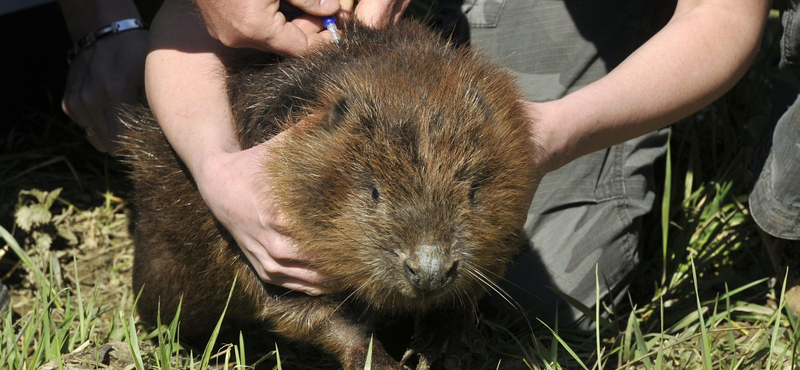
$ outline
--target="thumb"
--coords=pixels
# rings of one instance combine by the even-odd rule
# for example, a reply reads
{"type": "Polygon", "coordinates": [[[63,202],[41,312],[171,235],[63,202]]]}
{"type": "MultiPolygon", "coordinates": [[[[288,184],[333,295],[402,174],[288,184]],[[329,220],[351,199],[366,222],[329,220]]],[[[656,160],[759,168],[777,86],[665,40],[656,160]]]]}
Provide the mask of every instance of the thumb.
{"type": "Polygon", "coordinates": [[[319,16],[332,15],[340,9],[340,5],[338,0],[290,0],[287,2],[309,14],[319,16]]]}

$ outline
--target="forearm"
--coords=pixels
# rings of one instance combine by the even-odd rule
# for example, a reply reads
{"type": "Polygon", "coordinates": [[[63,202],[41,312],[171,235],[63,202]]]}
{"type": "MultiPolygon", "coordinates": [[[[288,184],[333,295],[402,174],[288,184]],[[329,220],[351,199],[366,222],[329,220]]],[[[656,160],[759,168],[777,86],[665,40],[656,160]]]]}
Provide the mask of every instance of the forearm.
{"type": "Polygon", "coordinates": [[[138,10],[132,0],[57,0],[58,4],[62,11],[73,42],[85,36],[91,32],[112,22],[124,19],[140,17],[138,10]]]}
{"type": "Polygon", "coordinates": [[[222,153],[239,151],[235,138],[223,73],[224,69],[220,56],[226,48],[209,36],[199,15],[188,0],[167,0],[151,26],[150,49],[146,62],[145,84],[149,103],[167,138],[193,174],[198,175],[207,159],[222,153]]]}
{"type": "Polygon", "coordinates": [[[540,159],[545,167],[551,170],[581,156],[666,126],[704,107],[732,87],[743,75],[757,51],[769,7],[769,0],[726,1],[708,1],[698,4],[682,1],[670,22],[659,32],[605,77],[559,100],[537,104],[527,104],[538,121],[533,127],[538,145],[542,145],[540,159]]]}

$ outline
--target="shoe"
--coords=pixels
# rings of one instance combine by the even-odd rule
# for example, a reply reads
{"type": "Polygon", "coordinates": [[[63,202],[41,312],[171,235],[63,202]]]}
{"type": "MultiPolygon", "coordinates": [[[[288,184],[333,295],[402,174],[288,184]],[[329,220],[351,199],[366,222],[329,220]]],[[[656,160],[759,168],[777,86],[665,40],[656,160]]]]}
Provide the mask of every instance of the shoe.
{"type": "Polygon", "coordinates": [[[778,292],[783,288],[784,278],[786,282],[785,290],[782,298],[788,311],[795,316],[800,315],[800,240],[790,240],[777,238],[759,229],[759,233],[761,237],[762,243],[766,249],[773,265],[777,273],[775,279],[775,287],[778,292]]]}

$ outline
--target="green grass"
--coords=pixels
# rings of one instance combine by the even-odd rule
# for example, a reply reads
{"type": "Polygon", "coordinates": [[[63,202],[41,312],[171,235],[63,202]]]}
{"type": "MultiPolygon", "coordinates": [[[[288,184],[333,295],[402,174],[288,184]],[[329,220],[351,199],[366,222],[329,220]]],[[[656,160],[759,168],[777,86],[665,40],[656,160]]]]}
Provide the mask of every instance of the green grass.
{"type": "MultiPolygon", "coordinates": [[[[753,146],[759,125],[767,117],[769,87],[765,78],[770,58],[774,56],[776,31],[773,25],[767,35],[766,49],[743,80],[727,95],[709,107],[673,127],[668,157],[661,171],[660,209],[647,224],[642,261],[630,293],[630,308],[598,305],[587,316],[599,323],[589,332],[569,327],[542,327],[534,333],[509,330],[516,317],[487,317],[482,324],[489,357],[472,365],[476,369],[793,369],[798,361],[797,319],[786,313],[780,300],[781,282],[772,290],[766,285],[773,272],[747,208],[749,152],[741,149],[753,146]]],[[[82,267],[93,259],[80,253],[111,253],[130,242],[126,237],[128,217],[127,204],[112,194],[124,195],[127,190],[112,179],[120,174],[105,157],[76,161],[74,156],[57,154],[61,151],[74,152],[72,143],[0,155],[0,174],[13,181],[0,181],[0,194],[14,193],[14,203],[24,210],[16,223],[3,218],[0,233],[6,246],[0,250],[0,261],[14,265],[4,268],[12,288],[31,289],[31,297],[0,316],[0,369],[36,369],[47,362],[64,358],[70,353],[121,341],[130,352],[135,369],[243,369],[248,367],[302,369],[323,367],[317,355],[294,350],[282,343],[252,350],[248,336],[237,332],[230,338],[195,349],[179,341],[177,319],[151,330],[140,326],[134,313],[136,291],[104,296],[106,280],[125,279],[131,268],[129,259],[108,262],[103,280],[87,276],[82,267]],[[65,164],[61,173],[47,170],[58,164],[65,164]],[[20,189],[28,190],[18,203],[16,197],[20,189]],[[49,192],[29,191],[36,186],[49,192]]]]}

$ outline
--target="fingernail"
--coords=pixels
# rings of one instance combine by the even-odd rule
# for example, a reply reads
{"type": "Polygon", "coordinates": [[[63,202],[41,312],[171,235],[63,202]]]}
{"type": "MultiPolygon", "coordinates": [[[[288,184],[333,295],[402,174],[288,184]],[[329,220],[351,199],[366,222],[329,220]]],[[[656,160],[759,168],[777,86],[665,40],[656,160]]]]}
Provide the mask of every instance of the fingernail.
{"type": "Polygon", "coordinates": [[[332,13],[339,9],[340,5],[338,0],[321,0],[320,2],[320,6],[321,10],[330,13],[332,13]]]}

